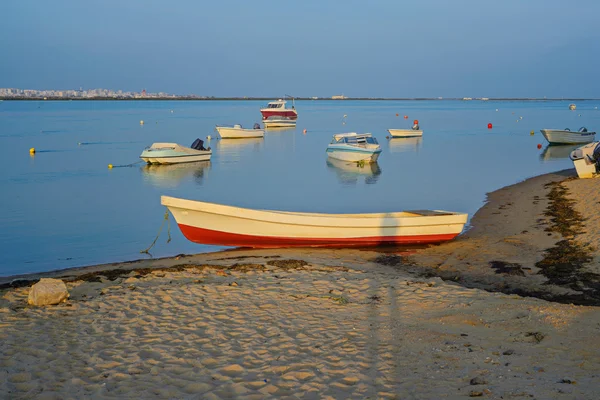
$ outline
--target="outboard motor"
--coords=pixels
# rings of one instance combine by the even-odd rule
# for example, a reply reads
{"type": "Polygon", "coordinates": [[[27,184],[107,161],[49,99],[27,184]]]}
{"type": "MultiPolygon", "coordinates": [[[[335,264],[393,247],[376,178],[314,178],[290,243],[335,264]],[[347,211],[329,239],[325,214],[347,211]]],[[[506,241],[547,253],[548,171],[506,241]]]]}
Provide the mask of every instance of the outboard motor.
{"type": "Polygon", "coordinates": [[[256,129],[260,129],[260,124],[259,123],[255,123],[253,128],[256,129]]]}
{"type": "Polygon", "coordinates": [[[414,124],[416,125],[413,125],[412,130],[419,130],[420,128],[418,124],[414,124]]]}
{"type": "Polygon", "coordinates": [[[578,131],[582,133],[584,133],[588,132],[587,128],[583,127],[581,127],[578,131]]]}
{"type": "Polygon", "coordinates": [[[192,149],[199,150],[201,151],[206,150],[203,146],[203,140],[202,140],[198,138],[192,143],[191,147],[192,149]]]}

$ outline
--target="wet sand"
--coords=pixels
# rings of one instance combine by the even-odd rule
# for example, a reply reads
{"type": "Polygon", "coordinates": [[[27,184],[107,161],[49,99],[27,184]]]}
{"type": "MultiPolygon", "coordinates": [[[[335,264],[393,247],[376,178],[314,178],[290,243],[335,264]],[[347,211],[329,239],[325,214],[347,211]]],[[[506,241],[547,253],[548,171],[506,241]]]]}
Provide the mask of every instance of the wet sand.
{"type": "MultiPolygon", "coordinates": [[[[570,180],[571,171],[537,177],[490,194],[488,203],[472,218],[472,229],[451,243],[410,252],[342,249],[241,250],[89,267],[25,277],[55,276],[66,280],[72,298],[59,306],[39,308],[26,306],[30,282],[22,280],[0,291],[0,398],[283,398],[467,398],[595,398],[600,366],[600,307],[567,303],[594,304],[598,269],[598,208],[600,180],[570,180]],[[547,284],[550,278],[539,272],[546,269],[547,250],[566,240],[584,247],[591,260],[579,268],[564,267],[575,282],[547,284]],[[557,231],[553,227],[562,214],[546,214],[562,198],[571,199],[582,220],[578,226],[572,218],[557,231]],[[561,196],[550,197],[555,181],[568,190],[561,196]],[[560,300],[565,304],[510,293],[560,300]]],[[[0,278],[0,284],[13,280],[0,278]]]]}

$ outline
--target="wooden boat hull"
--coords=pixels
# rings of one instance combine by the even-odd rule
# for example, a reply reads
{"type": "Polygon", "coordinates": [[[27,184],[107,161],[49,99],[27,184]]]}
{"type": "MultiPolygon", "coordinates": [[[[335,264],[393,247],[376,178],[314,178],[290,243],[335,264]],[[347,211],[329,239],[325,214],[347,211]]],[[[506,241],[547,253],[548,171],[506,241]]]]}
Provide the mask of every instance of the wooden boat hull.
{"type": "Polygon", "coordinates": [[[542,129],[541,132],[542,134],[550,144],[584,144],[589,143],[594,141],[595,137],[595,132],[585,132],[571,131],[548,129],[542,129]]]}
{"type": "Polygon", "coordinates": [[[216,130],[222,139],[229,139],[239,138],[237,139],[246,138],[260,138],[264,137],[264,130],[260,129],[249,129],[230,127],[220,126],[216,126],[216,130]]]}
{"type": "Polygon", "coordinates": [[[441,211],[417,211],[397,213],[365,214],[325,214],[254,210],[162,196],[161,201],[170,210],[185,237],[192,242],[207,244],[242,247],[270,248],[287,247],[326,247],[371,246],[391,244],[437,243],[453,239],[461,232],[467,220],[467,214],[441,211]]]}
{"type": "Polygon", "coordinates": [[[397,138],[405,138],[418,137],[422,137],[423,133],[423,131],[422,130],[402,129],[388,129],[388,131],[392,137],[397,138]]]}

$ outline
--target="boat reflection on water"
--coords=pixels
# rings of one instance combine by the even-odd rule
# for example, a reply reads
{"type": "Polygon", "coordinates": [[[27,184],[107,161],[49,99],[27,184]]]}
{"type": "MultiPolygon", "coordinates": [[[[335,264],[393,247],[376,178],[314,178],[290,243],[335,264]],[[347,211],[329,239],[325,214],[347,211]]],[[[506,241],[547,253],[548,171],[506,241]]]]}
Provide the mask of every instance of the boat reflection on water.
{"type": "Polygon", "coordinates": [[[241,153],[251,151],[260,151],[264,144],[264,138],[241,138],[239,139],[222,139],[214,142],[213,151],[218,153],[222,155],[228,155],[239,156],[241,153]]]}
{"type": "Polygon", "coordinates": [[[377,162],[360,164],[355,162],[350,162],[328,158],[326,162],[328,167],[335,172],[340,183],[347,185],[356,185],[362,177],[364,179],[365,184],[374,184],[377,182],[382,171],[377,162]]]}
{"type": "Polygon", "coordinates": [[[177,187],[185,180],[191,178],[197,184],[201,185],[205,176],[206,171],[210,169],[211,161],[200,161],[188,163],[159,165],[154,164],[141,167],[141,170],[144,180],[157,187],[164,188],[173,188],[177,187]]]}
{"type": "Polygon", "coordinates": [[[290,132],[295,130],[296,128],[295,124],[294,126],[275,126],[277,127],[269,126],[268,128],[266,125],[264,129],[268,132],[276,133],[279,132],[290,132]]]}
{"type": "Polygon", "coordinates": [[[540,161],[547,162],[569,158],[572,151],[582,146],[582,144],[568,145],[552,145],[548,144],[544,149],[540,155],[540,161]]]}
{"type": "Polygon", "coordinates": [[[388,141],[389,149],[391,153],[396,153],[416,151],[418,152],[422,144],[423,138],[421,137],[415,137],[413,138],[390,138],[388,141]]]}

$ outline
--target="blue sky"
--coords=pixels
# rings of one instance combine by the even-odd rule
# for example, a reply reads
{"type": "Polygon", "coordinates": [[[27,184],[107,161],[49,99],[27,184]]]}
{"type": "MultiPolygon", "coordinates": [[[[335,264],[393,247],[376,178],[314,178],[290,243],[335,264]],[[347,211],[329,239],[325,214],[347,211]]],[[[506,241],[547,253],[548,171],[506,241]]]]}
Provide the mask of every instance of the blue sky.
{"type": "Polygon", "coordinates": [[[52,1],[2,0],[0,4],[0,86],[39,89],[105,88],[127,90],[220,96],[330,96],[336,94],[361,97],[600,97],[600,32],[597,28],[600,5],[598,0],[412,0],[339,0],[270,0],[185,0],[171,1],[141,0],[56,0],[52,1]]]}

